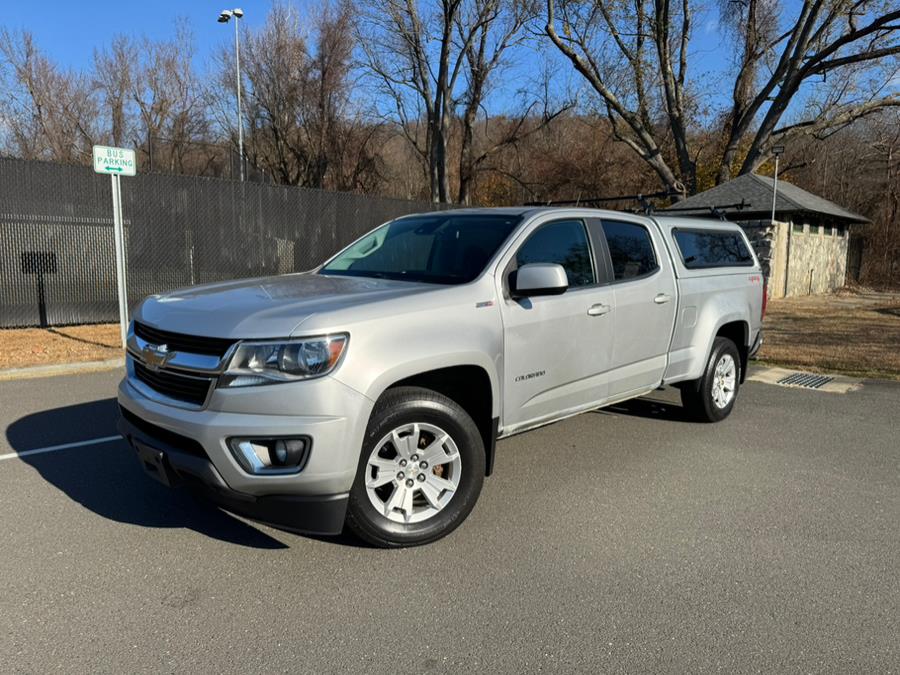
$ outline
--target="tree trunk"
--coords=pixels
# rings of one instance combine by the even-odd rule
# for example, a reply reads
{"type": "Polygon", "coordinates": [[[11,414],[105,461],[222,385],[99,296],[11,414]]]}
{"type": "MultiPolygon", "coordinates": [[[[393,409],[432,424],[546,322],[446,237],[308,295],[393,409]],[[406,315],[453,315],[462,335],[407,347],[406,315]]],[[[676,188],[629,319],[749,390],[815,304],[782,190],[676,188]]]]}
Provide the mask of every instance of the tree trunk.
{"type": "MultiPolygon", "coordinates": [[[[474,125],[477,111],[477,107],[470,102],[464,113],[462,123],[462,133],[460,153],[458,203],[469,205],[471,196],[471,189],[475,174],[474,143],[474,125]]],[[[472,101],[481,100],[481,93],[478,89],[472,92],[472,101]]]]}
{"type": "Polygon", "coordinates": [[[440,203],[451,203],[448,163],[447,140],[449,136],[449,130],[448,126],[449,115],[445,113],[440,122],[440,134],[438,135],[437,154],[438,176],[439,182],[438,191],[440,203]]]}
{"type": "Polygon", "coordinates": [[[731,138],[722,156],[718,172],[716,178],[716,186],[726,182],[732,178],[731,171],[731,167],[738,152],[739,148],[739,141],[731,138]]]}

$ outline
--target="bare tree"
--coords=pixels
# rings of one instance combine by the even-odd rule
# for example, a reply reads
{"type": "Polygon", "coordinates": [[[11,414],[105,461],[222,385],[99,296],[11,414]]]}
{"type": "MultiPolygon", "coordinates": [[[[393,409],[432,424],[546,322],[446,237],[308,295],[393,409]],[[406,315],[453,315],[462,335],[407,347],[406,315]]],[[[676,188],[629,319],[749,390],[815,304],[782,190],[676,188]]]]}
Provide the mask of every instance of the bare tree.
{"type": "MultiPolygon", "coordinates": [[[[179,25],[175,38],[158,42],[145,39],[141,46],[144,58],[131,79],[131,97],[138,109],[140,121],[136,128],[143,128],[151,163],[156,162],[156,168],[164,168],[170,171],[184,172],[187,156],[201,147],[210,137],[210,122],[207,115],[203,89],[193,66],[194,49],[192,36],[184,25],[179,25]]],[[[135,145],[141,145],[141,138],[135,138],[135,145]]]]}
{"type": "Polygon", "coordinates": [[[488,160],[502,149],[520,142],[526,136],[536,132],[572,105],[566,104],[553,110],[546,78],[540,90],[544,92],[543,100],[539,101],[530,95],[526,96],[521,113],[502,120],[502,124],[488,125],[488,115],[483,115],[485,123],[480,143],[476,143],[476,123],[496,78],[495,74],[507,65],[508,51],[521,45],[524,40],[523,27],[538,14],[535,3],[530,0],[476,0],[472,5],[463,7],[456,22],[459,44],[465,45],[465,88],[459,102],[462,109],[459,118],[461,129],[459,156],[459,185],[457,201],[463,204],[469,204],[471,191],[477,175],[486,168],[488,160]],[[488,132],[491,126],[500,127],[501,133],[496,136],[488,132]],[[473,35],[472,39],[465,40],[469,29],[473,35]],[[544,105],[536,112],[539,103],[544,105]]]}
{"type": "Polygon", "coordinates": [[[461,202],[467,200],[473,178],[484,158],[479,159],[474,150],[474,123],[489,91],[491,75],[501,66],[510,48],[518,42],[522,28],[531,13],[530,4],[519,0],[443,0],[433,3],[416,0],[368,0],[360,20],[360,45],[365,57],[365,65],[377,82],[379,90],[391,103],[390,115],[398,115],[400,129],[416,152],[428,178],[430,197],[433,202],[451,202],[451,134],[461,104],[462,139],[459,164],[460,188],[457,194],[461,202]]]}
{"type": "MultiPolygon", "coordinates": [[[[308,88],[312,60],[300,25],[300,17],[294,8],[279,4],[273,7],[260,31],[246,34],[243,48],[242,75],[246,77],[244,111],[246,122],[246,151],[251,163],[270,174],[278,183],[307,185],[310,165],[314,163],[314,151],[310,148],[303,123],[308,114],[308,88]]],[[[221,68],[223,90],[234,96],[233,66],[234,52],[230,47],[224,51],[222,61],[229,66],[221,68]]],[[[227,102],[224,119],[231,120],[234,98],[227,102]]],[[[228,126],[236,140],[237,130],[229,122],[228,126]]]]}
{"type": "Polygon", "coordinates": [[[133,102],[132,98],[133,82],[137,70],[136,55],[136,47],[130,39],[124,36],[116,36],[108,48],[103,50],[94,50],[94,74],[95,84],[101,94],[102,108],[108,116],[109,141],[115,146],[123,146],[128,140],[133,132],[133,102]]]}
{"type": "Polygon", "coordinates": [[[464,50],[454,50],[454,30],[463,0],[441,0],[438,10],[423,15],[418,0],[373,0],[365,5],[360,20],[360,45],[365,57],[366,65],[379,82],[381,92],[391,100],[400,120],[400,128],[418,155],[428,178],[431,200],[435,202],[450,202],[450,187],[447,156],[454,94],[463,66],[464,50]],[[437,52],[431,48],[431,41],[437,42],[437,52]],[[424,134],[419,126],[424,121],[424,134]]]}
{"type": "Polygon", "coordinates": [[[900,110],[894,108],[861,119],[851,125],[827,132],[792,137],[787,145],[780,174],[795,184],[821,195],[869,218],[870,224],[852,227],[851,238],[854,244],[861,239],[864,245],[860,281],[866,285],[896,287],[900,281],[900,110]]]}
{"type": "MultiPolygon", "coordinates": [[[[746,0],[737,12],[737,32],[744,37],[744,46],[737,73],[733,104],[726,123],[727,138],[718,181],[726,180],[743,139],[749,134],[751,140],[738,172],[743,174],[755,170],[766,158],[779,133],[779,125],[802,86],[828,80],[840,83],[840,95],[834,98],[812,118],[790,125],[789,129],[824,129],[841,125],[900,102],[900,95],[889,93],[883,96],[859,95],[858,88],[849,83],[868,85],[867,92],[880,92],[886,81],[863,84],[861,74],[873,74],[873,67],[886,66],[893,55],[900,54],[900,8],[889,0],[837,0],[827,3],[816,0],[805,0],[796,17],[779,23],[778,8],[771,0],[746,0]]],[[[888,80],[897,72],[891,69],[888,80]]]]}
{"type": "Polygon", "coordinates": [[[863,267],[867,278],[871,281],[895,288],[900,282],[900,114],[886,115],[873,124],[869,142],[874,160],[869,165],[878,177],[875,181],[876,187],[870,203],[873,209],[872,224],[868,229],[868,244],[869,264],[863,267]]]}
{"type": "MultiPolygon", "coordinates": [[[[293,6],[275,3],[262,29],[247,34],[242,50],[242,62],[246,93],[244,109],[247,153],[251,163],[270,175],[277,182],[318,188],[329,187],[344,190],[362,189],[373,184],[376,167],[373,140],[377,133],[351,105],[351,58],[354,45],[350,3],[322,5],[311,19],[314,29],[311,34],[302,27],[309,22],[293,6]]],[[[233,52],[229,47],[220,56],[222,77],[212,98],[223,127],[232,130],[234,85],[233,70],[233,52]]]]}
{"type": "Polygon", "coordinates": [[[0,113],[5,131],[4,143],[10,153],[26,158],[84,163],[90,160],[92,145],[99,135],[97,122],[98,110],[90,80],[80,73],[62,70],[41,53],[29,32],[12,33],[4,29],[0,33],[0,59],[5,75],[4,91],[0,98],[0,113]]]}
{"type": "MultiPolygon", "coordinates": [[[[607,118],[566,112],[522,138],[518,143],[501,148],[486,164],[484,177],[480,179],[474,192],[477,202],[486,205],[500,205],[598,197],[640,192],[649,193],[656,191],[656,176],[642,160],[624,145],[616,141],[607,118]]],[[[504,124],[503,120],[493,118],[484,123],[490,126],[504,124]]],[[[621,204],[628,209],[635,206],[633,202],[621,204]]]]}
{"type": "Polygon", "coordinates": [[[547,0],[546,35],[599,97],[616,137],[635,152],[651,167],[665,187],[684,195],[693,187],[694,163],[687,145],[687,119],[685,86],[687,74],[687,50],[691,25],[691,11],[687,0],[674,5],[668,0],[637,0],[632,4],[600,0],[589,4],[572,0],[547,0]],[[677,138],[676,143],[680,172],[663,153],[668,130],[655,119],[654,113],[661,108],[666,112],[669,127],[677,138]],[[562,22],[562,34],[557,30],[557,22],[562,22]],[[651,76],[654,72],[662,74],[658,79],[651,76]]]}
{"type": "MultiPolygon", "coordinates": [[[[835,127],[897,103],[896,93],[874,96],[893,75],[889,60],[900,51],[900,12],[890,0],[805,0],[794,18],[783,16],[781,5],[773,0],[742,0],[724,3],[720,19],[735,35],[736,61],[730,109],[724,113],[722,147],[717,182],[729,179],[736,164],[738,173],[750,173],[766,160],[776,138],[799,129],[835,127]],[[803,85],[817,86],[826,76],[837,82],[853,79],[853,86],[845,86],[842,94],[813,119],[778,128],[803,85]],[[880,82],[865,81],[884,66],[880,82]]],[[[602,0],[587,4],[576,0],[547,0],[546,34],[596,92],[619,138],[653,168],[664,186],[681,194],[695,190],[697,149],[692,149],[692,135],[702,130],[688,122],[698,116],[692,114],[688,69],[692,11],[691,0],[635,0],[634,5],[602,0]]]]}

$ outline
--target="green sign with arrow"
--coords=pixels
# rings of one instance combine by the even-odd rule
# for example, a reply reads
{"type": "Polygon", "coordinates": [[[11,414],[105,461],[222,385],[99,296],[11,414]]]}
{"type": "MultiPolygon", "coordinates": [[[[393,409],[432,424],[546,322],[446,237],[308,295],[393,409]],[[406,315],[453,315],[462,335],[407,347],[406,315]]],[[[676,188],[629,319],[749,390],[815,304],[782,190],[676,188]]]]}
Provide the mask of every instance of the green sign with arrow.
{"type": "Polygon", "coordinates": [[[105,174],[115,174],[125,176],[134,176],[136,173],[136,159],[134,150],[129,149],[95,145],[93,148],[93,168],[96,173],[105,174]]]}

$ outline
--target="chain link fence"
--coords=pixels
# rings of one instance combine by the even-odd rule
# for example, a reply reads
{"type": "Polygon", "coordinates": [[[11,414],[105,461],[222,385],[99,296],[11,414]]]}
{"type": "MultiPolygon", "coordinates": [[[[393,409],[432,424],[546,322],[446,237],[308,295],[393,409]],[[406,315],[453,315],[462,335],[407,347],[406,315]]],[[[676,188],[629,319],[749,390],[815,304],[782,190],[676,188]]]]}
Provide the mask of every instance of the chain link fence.
{"type": "MultiPolygon", "coordinates": [[[[129,308],[150,294],[202,283],[309,270],[374,226],[401,215],[435,209],[435,204],[292,187],[165,174],[142,174],[122,180],[129,308]]],[[[14,159],[0,159],[0,328],[114,322],[118,320],[111,184],[109,177],[95,174],[90,168],[14,159]]]]}

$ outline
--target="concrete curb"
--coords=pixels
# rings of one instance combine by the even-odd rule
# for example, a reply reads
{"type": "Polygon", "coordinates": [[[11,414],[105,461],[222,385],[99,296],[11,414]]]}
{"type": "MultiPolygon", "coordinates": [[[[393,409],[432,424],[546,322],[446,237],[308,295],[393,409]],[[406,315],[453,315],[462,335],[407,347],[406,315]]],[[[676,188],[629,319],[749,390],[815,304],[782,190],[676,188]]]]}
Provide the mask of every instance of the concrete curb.
{"type": "Polygon", "coordinates": [[[29,367],[0,370],[0,381],[40,378],[75,374],[85,372],[95,372],[115,369],[124,366],[124,357],[100,361],[92,361],[29,367]]]}

